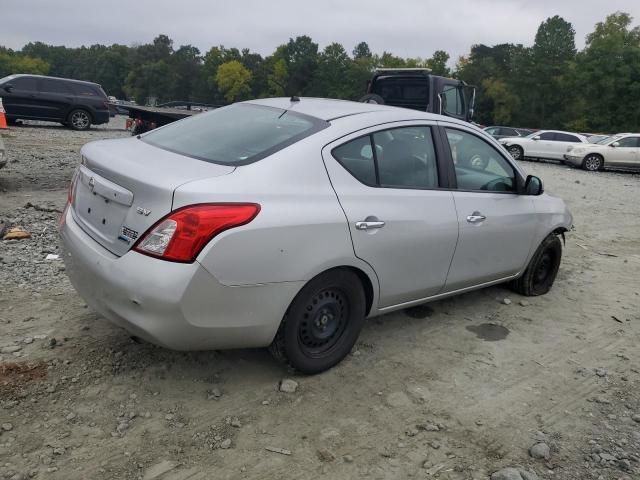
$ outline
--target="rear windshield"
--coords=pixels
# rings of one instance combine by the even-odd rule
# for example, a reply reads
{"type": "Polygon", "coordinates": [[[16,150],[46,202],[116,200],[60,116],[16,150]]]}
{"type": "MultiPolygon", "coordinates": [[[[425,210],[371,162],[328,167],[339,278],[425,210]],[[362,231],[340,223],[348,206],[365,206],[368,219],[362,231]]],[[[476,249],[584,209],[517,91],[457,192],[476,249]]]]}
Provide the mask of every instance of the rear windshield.
{"type": "Polygon", "coordinates": [[[328,126],[328,122],[316,118],[285,110],[270,107],[247,104],[235,104],[206,113],[198,114],[149,133],[140,138],[145,142],[163,149],[209,162],[227,165],[242,165],[254,162],[270,155],[328,126]]]}

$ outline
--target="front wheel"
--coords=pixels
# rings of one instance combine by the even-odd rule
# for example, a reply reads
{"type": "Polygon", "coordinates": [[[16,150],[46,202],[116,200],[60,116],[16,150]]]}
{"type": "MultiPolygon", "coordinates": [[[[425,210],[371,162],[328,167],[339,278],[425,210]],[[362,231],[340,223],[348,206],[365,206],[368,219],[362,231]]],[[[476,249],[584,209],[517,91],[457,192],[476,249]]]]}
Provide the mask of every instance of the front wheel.
{"type": "Polygon", "coordinates": [[[585,170],[592,171],[597,171],[603,168],[604,163],[603,158],[599,155],[593,154],[589,154],[583,161],[583,165],[582,165],[585,170]]]}
{"type": "Polygon", "coordinates": [[[70,127],[75,130],[86,130],[90,128],[91,124],[91,118],[90,114],[86,111],[81,109],[77,109],[70,112],[67,122],[70,127]]]}
{"type": "Polygon", "coordinates": [[[554,282],[560,265],[562,254],[562,243],[556,234],[550,234],[543,241],[536,251],[523,275],[512,283],[513,290],[525,296],[536,296],[546,294],[551,288],[554,282]]]}
{"type": "Polygon", "coordinates": [[[300,291],[291,304],[269,349],[275,357],[302,373],[309,374],[319,373],[336,365],[348,354],[355,343],[365,322],[366,304],[364,289],[357,275],[348,270],[338,269],[323,273],[314,278],[300,291]]]}

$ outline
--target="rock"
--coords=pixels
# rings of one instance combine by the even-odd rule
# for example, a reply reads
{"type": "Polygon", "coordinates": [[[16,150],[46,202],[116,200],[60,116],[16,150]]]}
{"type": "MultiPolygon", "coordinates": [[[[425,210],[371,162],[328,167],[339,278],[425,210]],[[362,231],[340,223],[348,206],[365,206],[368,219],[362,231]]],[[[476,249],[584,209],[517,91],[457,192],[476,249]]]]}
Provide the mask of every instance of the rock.
{"type": "Polygon", "coordinates": [[[530,472],[526,471],[522,469],[517,468],[509,467],[496,472],[491,475],[491,480],[538,480],[537,474],[530,472]]]}
{"type": "Polygon", "coordinates": [[[230,422],[230,424],[232,427],[239,428],[242,426],[240,421],[237,417],[233,417],[230,422]]]}
{"type": "Polygon", "coordinates": [[[353,456],[346,454],[348,455],[344,455],[343,458],[346,463],[353,463],[354,459],[353,456]]]}
{"type": "Polygon", "coordinates": [[[73,413],[69,413],[66,417],[66,420],[70,421],[75,419],[76,418],[76,414],[72,412],[73,413]]]}
{"type": "Polygon", "coordinates": [[[424,424],[419,424],[415,427],[419,430],[434,432],[436,432],[440,430],[439,426],[435,424],[431,423],[428,423],[424,424]]]}
{"type": "Polygon", "coordinates": [[[334,461],[336,457],[330,450],[326,449],[321,449],[317,450],[317,455],[320,460],[324,462],[330,462],[334,461]]]}
{"type": "Polygon", "coordinates": [[[129,429],[129,423],[127,422],[122,422],[120,423],[119,423],[116,429],[117,432],[121,434],[127,430],[129,429]]]}
{"type": "Polygon", "coordinates": [[[65,447],[61,446],[59,447],[54,447],[53,450],[53,454],[56,455],[63,455],[65,452],[65,447]]]}
{"type": "Polygon", "coordinates": [[[175,416],[172,414],[169,414],[165,415],[165,420],[170,421],[172,421],[173,420],[175,416]]]}
{"type": "Polygon", "coordinates": [[[595,374],[600,377],[606,377],[608,373],[607,370],[606,370],[602,368],[596,368],[595,370],[595,374]]]}
{"type": "Polygon", "coordinates": [[[168,460],[164,460],[159,463],[152,466],[145,472],[143,479],[146,480],[151,480],[155,479],[160,478],[166,473],[176,468],[177,464],[168,460]]]}
{"type": "Polygon", "coordinates": [[[529,453],[532,458],[548,460],[550,457],[550,448],[545,442],[541,442],[534,445],[529,449],[529,453]]]}
{"type": "Polygon", "coordinates": [[[28,344],[29,344],[33,343],[34,339],[31,337],[27,337],[23,339],[23,343],[28,344]]]}
{"type": "Polygon", "coordinates": [[[631,417],[634,422],[640,423],[640,414],[633,414],[635,415],[631,415],[633,416],[631,417]]]}
{"type": "Polygon", "coordinates": [[[222,394],[221,390],[217,388],[214,388],[207,391],[207,400],[218,399],[222,396],[222,394]]]}
{"type": "Polygon", "coordinates": [[[531,304],[528,301],[524,300],[520,300],[519,303],[520,306],[525,307],[529,306],[531,304]]]}
{"type": "Polygon", "coordinates": [[[505,305],[509,305],[513,302],[508,298],[503,298],[505,299],[502,299],[501,303],[503,303],[505,305]]]}
{"type": "Polygon", "coordinates": [[[436,441],[431,441],[427,443],[434,449],[440,449],[441,447],[440,443],[436,441]]]}
{"type": "Polygon", "coordinates": [[[2,426],[2,430],[5,431],[9,431],[13,430],[13,425],[10,423],[3,423],[2,426]]]}
{"type": "Polygon", "coordinates": [[[7,230],[3,237],[3,240],[20,240],[27,239],[31,238],[31,233],[27,231],[23,228],[19,226],[17,226],[7,230]]]}
{"type": "Polygon", "coordinates": [[[22,347],[18,345],[8,345],[0,348],[0,353],[7,354],[18,352],[22,349],[22,347]]]}
{"type": "Polygon", "coordinates": [[[228,449],[231,447],[232,443],[231,439],[227,439],[229,438],[225,439],[220,443],[220,448],[223,449],[228,449]]]}
{"type": "Polygon", "coordinates": [[[606,453],[605,454],[604,452],[599,455],[601,459],[602,460],[606,462],[612,462],[617,461],[617,458],[613,455],[606,453]]]}
{"type": "Polygon", "coordinates": [[[281,380],[279,385],[279,389],[281,392],[290,393],[295,393],[298,387],[298,383],[295,381],[291,379],[284,379],[282,380],[281,380]]]}
{"type": "Polygon", "coordinates": [[[391,407],[401,408],[408,407],[412,405],[412,401],[407,395],[407,394],[401,391],[396,391],[398,392],[393,392],[387,395],[386,399],[386,403],[391,407]]]}

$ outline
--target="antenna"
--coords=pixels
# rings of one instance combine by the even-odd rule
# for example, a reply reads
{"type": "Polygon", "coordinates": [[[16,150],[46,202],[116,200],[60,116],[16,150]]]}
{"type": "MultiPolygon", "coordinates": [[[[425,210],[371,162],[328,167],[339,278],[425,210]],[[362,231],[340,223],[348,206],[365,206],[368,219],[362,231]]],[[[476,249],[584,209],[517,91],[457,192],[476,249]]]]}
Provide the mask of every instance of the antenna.
{"type": "Polygon", "coordinates": [[[291,102],[300,102],[300,98],[298,96],[292,95],[290,99],[291,102]]]}

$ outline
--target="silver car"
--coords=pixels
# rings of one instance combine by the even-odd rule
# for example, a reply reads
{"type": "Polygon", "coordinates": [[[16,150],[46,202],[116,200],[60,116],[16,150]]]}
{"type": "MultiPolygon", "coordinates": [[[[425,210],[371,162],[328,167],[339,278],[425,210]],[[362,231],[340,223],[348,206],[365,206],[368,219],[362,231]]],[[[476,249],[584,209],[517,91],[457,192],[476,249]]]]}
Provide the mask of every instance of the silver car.
{"type": "Polygon", "coordinates": [[[542,180],[525,174],[504,148],[487,134],[469,124],[446,117],[380,105],[309,98],[281,98],[245,102],[197,115],[134,138],[92,142],[83,147],[81,163],[74,177],[60,227],[68,274],[78,292],[94,310],[138,337],[169,348],[183,350],[270,346],[272,353],[302,373],[315,373],[335,365],[350,352],[367,318],[505,281],[523,295],[541,295],[551,288],[561,261],[562,245],[558,237],[571,228],[572,218],[563,201],[543,193],[542,180]]]}

